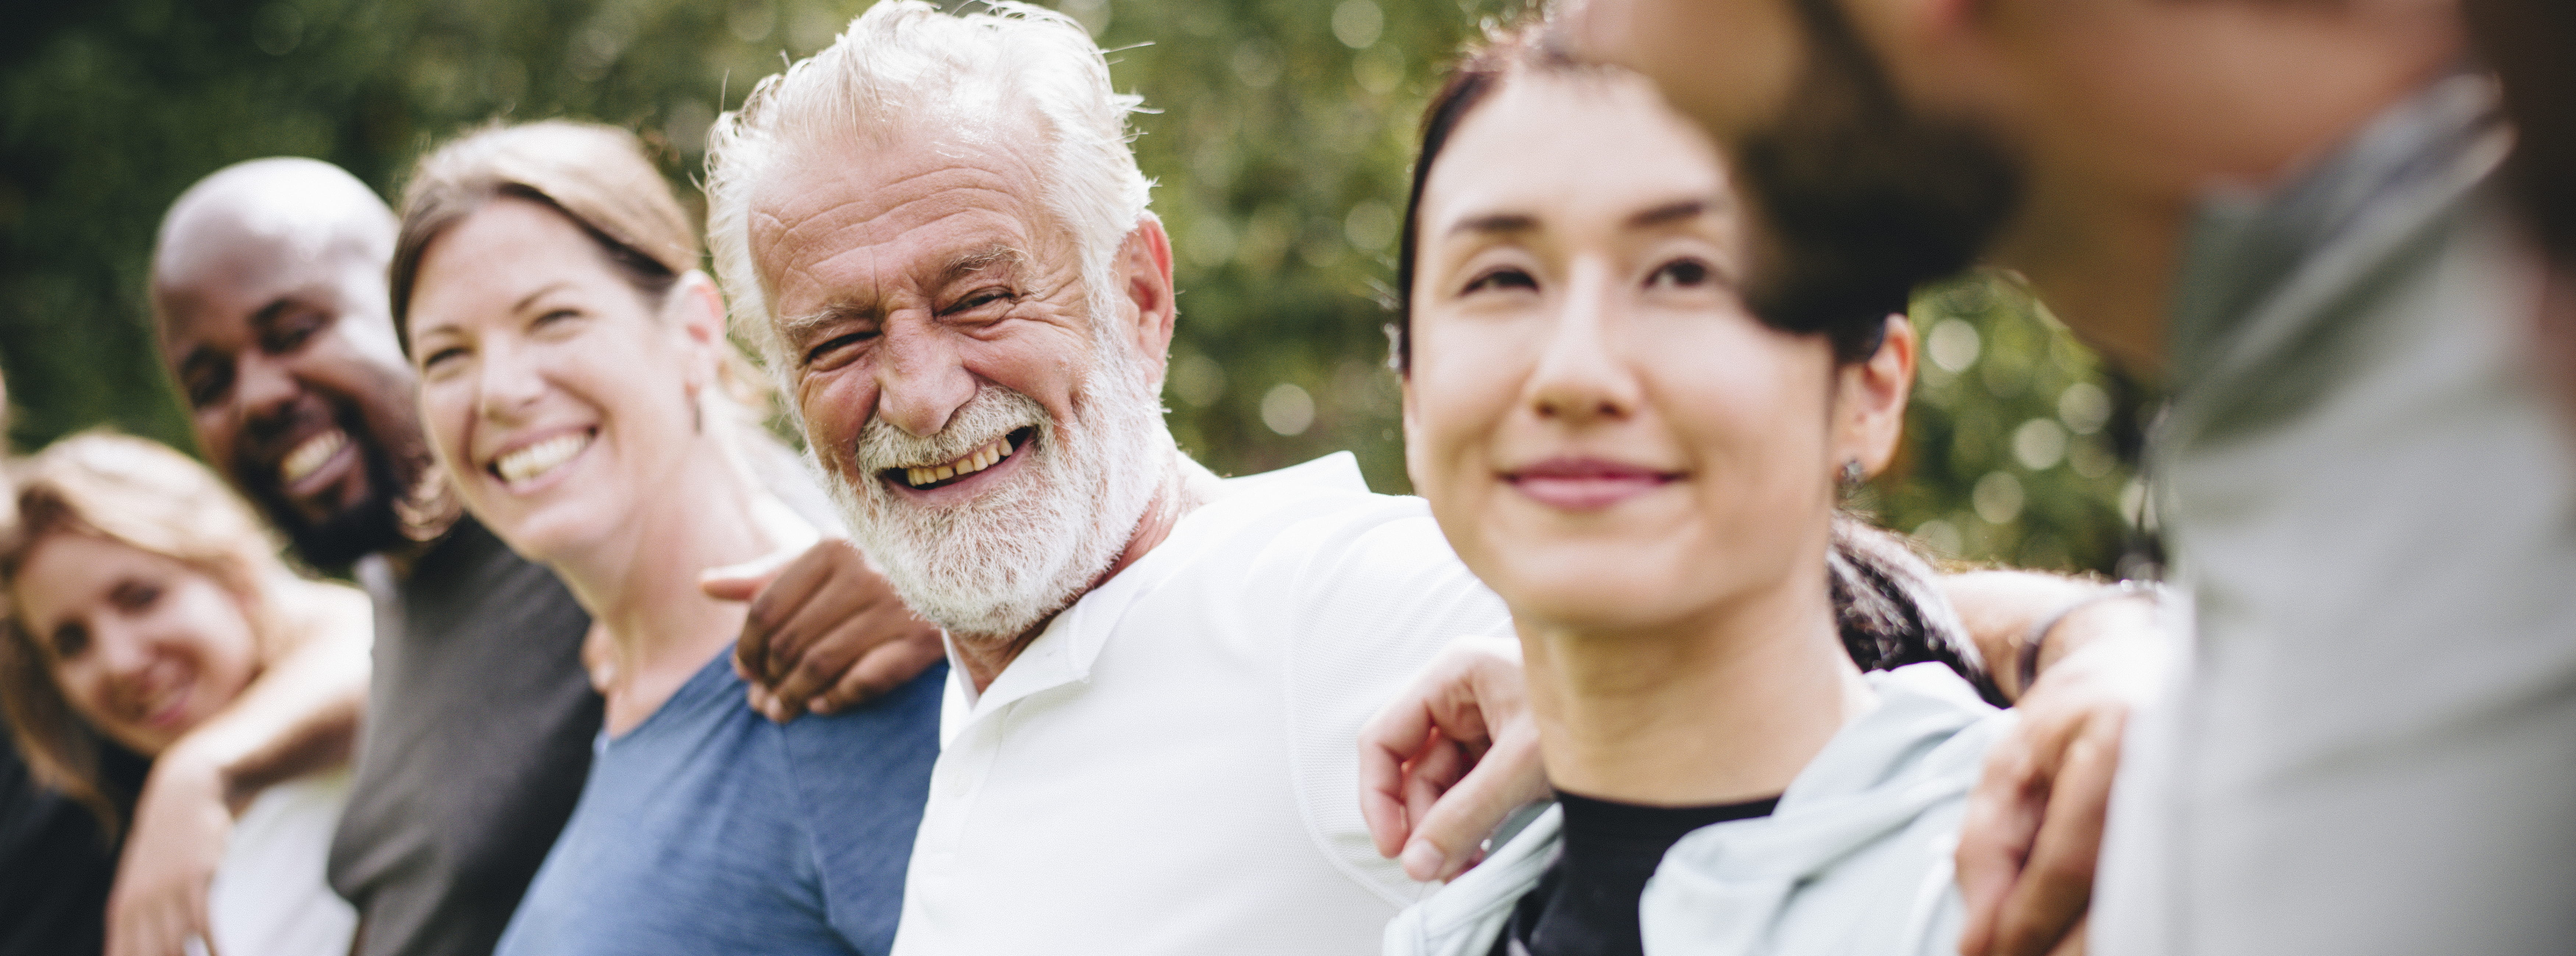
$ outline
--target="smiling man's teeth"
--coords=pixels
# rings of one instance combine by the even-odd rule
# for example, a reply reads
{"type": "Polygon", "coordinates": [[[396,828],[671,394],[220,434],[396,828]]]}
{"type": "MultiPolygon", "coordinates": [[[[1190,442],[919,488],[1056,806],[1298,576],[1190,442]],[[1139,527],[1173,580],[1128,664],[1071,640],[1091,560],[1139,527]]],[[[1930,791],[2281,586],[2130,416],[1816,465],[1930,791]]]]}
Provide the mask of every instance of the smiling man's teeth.
{"type": "Polygon", "coordinates": [[[949,462],[934,466],[910,467],[903,469],[906,483],[915,488],[973,474],[990,467],[1009,455],[1013,449],[1010,438],[1006,435],[949,462]]]}
{"type": "Polygon", "coordinates": [[[493,463],[493,470],[506,484],[518,484],[534,479],[561,465],[583,451],[592,440],[592,434],[586,431],[566,434],[532,444],[503,455],[493,463]]]}
{"type": "Polygon", "coordinates": [[[279,472],[283,483],[291,485],[314,473],[346,445],[347,437],[341,430],[333,429],[309,438],[297,445],[280,461],[279,472]]]}

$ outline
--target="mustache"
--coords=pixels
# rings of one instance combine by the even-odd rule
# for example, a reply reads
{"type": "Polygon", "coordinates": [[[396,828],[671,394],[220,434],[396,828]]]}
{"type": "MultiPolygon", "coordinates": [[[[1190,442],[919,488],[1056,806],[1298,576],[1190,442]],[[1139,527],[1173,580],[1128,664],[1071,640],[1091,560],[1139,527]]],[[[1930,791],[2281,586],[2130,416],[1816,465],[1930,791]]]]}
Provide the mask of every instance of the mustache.
{"type": "Polygon", "coordinates": [[[1053,422],[1042,405],[1022,393],[999,386],[982,386],[974,397],[952,414],[947,425],[934,434],[916,437],[887,422],[882,416],[874,416],[863,426],[853,449],[853,458],[863,472],[872,475],[905,468],[935,466],[951,461],[1004,435],[1027,428],[1037,428],[1042,438],[1052,433],[1053,422]]]}

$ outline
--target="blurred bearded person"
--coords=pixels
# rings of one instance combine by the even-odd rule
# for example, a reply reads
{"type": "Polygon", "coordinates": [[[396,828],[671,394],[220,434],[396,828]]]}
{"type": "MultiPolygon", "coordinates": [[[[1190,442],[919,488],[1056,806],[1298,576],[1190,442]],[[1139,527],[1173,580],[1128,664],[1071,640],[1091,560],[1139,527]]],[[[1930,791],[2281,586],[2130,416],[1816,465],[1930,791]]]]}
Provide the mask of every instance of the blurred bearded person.
{"type": "MultiPolygon", "coordinates": [[[[2474,67],[2456,0],[2350,0],[2334,3],[2136,0],[1591,0],[1568,38],[1586,55],[1641,69],[1740,160],[1772,241],[1751,282],[1766,309],[1832,308],[1840,283],[1888,301],[1982,261],[2020,271],[2073,331],[2117,364],[2172,389],[2145,465],[2178,578],[2191,595],[2181,677],[2132,725],[2115,792],[2065,785],[2056,768],[2105,758],[2061,745],[1998,746],[2017,779],[1973,801],[1959,856],[1971,955],[2048,953],[2094,908],[2089,941],[2099,953],[2514,953],[2555,951],[2576,929],[2565,895],[2576,871],[2576,712],[2576,531],[2567,518],[2576,460],[2533,346],[2533,318],[2566,309],[2547,266],[2552,197],[2506,173],[2511,138],[2492,78],[2474,67]]],[[[2547,21],[2489,2],[2483,18],[2524,114],[2554,81],[2547,21]]],[[[2556,155],[2558,131],[2538,130],[2532,157],[2556,155]]]]}
{"type": "Polygon", "coordinates": [[[1074,19],[1014,2],[956,17],[917,1],[874,5],[830,47],[764,82],[711,136],[709,235],[740,333],[762,351],[861,542],[912,606],[948,629],[954,695],[907,883],[896,953],[1295,953],[1375,951],[1383,924],[1424,887],[1376,854],[1357,807],[1356,740],[1361,722],[1449,639],[1507,628],[1507,613],[1456,559],[1420,500],[1369,494],[1347,452],[1270,474],[1221,481],[1176,449],[1157,401],[1174,320],[1171,249],[1126,141],[1135,98],[1114,93],[1104,56],[1074,19]]]}

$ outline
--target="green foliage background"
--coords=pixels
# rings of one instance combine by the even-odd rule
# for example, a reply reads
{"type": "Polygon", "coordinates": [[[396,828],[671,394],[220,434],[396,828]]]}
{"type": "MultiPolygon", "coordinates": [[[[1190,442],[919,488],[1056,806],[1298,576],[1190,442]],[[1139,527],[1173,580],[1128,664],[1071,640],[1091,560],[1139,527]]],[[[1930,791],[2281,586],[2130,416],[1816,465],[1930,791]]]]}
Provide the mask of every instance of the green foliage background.
{"type": "MultiPolygon", "coordinates": [[[[654,143],[690,202],[708,124],[762,77],[824,45],[868,0],[126,0],[22,8],[0,46],[0,356],[18,412],[10,437],[20,451],[99,422],[188,446],[186,428],[154,355],[143,288],[153,233],[163,208],[193,181],[229,163],[270,155],[308,155],[340,164],[391,196],[411,158],[439,139],[486,120],[573,116],[632,126],[654,143]]],[[[1113,50],[1115,81],[1147,99],[1136,147],[1178,251],[1182,312],[1168,398],[1181,445],[1223,473],[1252,473],[1348,447],[1380,490],[1406,490],[1380,298],[1386,290],[1418,113],[1439,68],[1481,20],[1514,14],[1523,0],[1061,0],[1113,50]]],[[[1985,276],[1923,295],[1913,313],[1930,346],[1905,456],[1856,503],[1957,558],[2110,570],[2129,535],[2120,502],[2131,477],[2118,448],[2135,446],[2137,402],[2005,278],[1985,276]]]]}

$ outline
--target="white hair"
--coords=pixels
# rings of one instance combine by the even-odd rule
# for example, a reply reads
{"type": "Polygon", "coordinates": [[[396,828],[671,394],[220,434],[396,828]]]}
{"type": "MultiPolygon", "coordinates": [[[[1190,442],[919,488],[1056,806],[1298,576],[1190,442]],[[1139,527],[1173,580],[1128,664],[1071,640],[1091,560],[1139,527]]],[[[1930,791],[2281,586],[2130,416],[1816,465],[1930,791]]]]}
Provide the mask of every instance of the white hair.
{"type": "Polygon", "coordinates": [[[1009,128],[1007,120],[1033,121],[1048,148],[1040,163],[1040,201],[1069,235],[1096,318],[1110,315],[1111,266],[1126,237],[1147,215],[1151,182],[1141,172],[1130,149],[1127,119],[1142,99],[1113,90],[1106,57],[1081,24],[1060,12],[1017,2],[990,2],[985,12],[953,16],[922,0],[885,0],[862,13],[829,47],[760,82],[739,109],[722,115],[710,132],[707,164],[708,239],[738,333],[754,344],[775,374],[787,374],[784,349],[749,243],[750,196],[780,158],[808,145],[849,140],[885,145],[919,126],[924,115],[971,128],[1009,128]]]}

